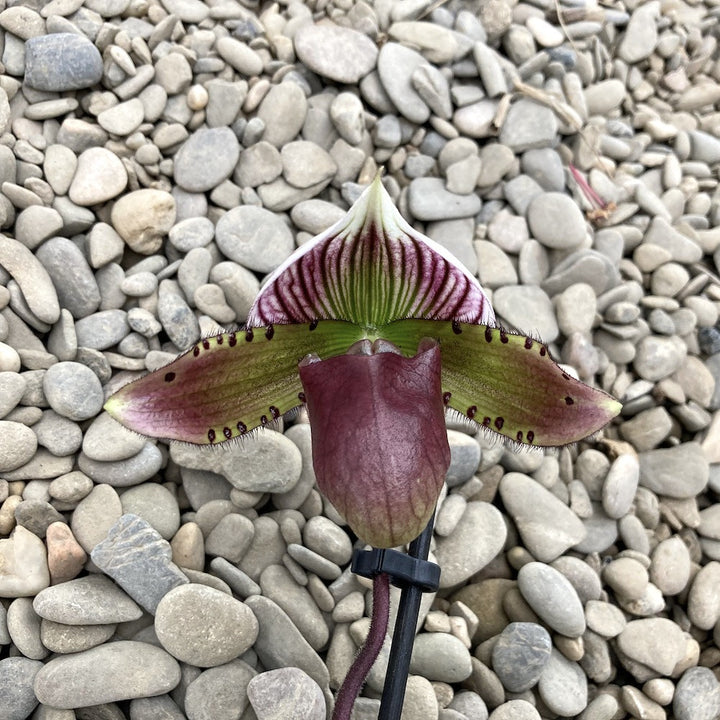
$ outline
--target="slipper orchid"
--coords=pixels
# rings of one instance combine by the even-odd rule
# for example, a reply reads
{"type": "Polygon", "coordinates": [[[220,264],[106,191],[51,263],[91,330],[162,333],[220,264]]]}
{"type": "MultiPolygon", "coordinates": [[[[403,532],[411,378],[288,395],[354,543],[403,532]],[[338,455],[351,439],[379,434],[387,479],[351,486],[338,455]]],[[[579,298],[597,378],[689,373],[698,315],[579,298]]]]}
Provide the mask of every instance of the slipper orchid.
{"type": "Polygon", "coordinates": [[[420,533],[431,517],[450,461],[445,424],[446,407],[522,446],[558,446],[578,441],[601,428],[619,412],[620,404],[608,395],[568,376],[551,358],[544,343],[495,327],[495,315],[479,283],[442,247],[413,229],[395,209],[378,176],[341,221],[303,246],[270,276],[254,303],[245,329],[206,338],[167,366],[125,386],[108,400],[106,410],[121,423],[145,435],[202,444],[214,444],[240,437],[306,402],[313,436],[313,459],[318,485],[360,538],[377,547],[393,547],[410,541],[420,533]]]}

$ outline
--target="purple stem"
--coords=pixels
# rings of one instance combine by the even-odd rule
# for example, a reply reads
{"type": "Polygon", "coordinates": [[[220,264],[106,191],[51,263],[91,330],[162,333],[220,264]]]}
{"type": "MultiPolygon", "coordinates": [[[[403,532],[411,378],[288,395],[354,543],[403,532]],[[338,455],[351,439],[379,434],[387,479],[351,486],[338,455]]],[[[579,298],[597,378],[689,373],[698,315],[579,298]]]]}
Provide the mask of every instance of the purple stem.
{"type": "Polygon", "coordinates": [[[337,695],[332,720],[350,720],[352,709],[367,676],[383,645],[388,627],[390,599],[390,577],[386,572],[373,577],[373,605],[371,622],[369,631],[366,641],[356,657],[337,695]]]}

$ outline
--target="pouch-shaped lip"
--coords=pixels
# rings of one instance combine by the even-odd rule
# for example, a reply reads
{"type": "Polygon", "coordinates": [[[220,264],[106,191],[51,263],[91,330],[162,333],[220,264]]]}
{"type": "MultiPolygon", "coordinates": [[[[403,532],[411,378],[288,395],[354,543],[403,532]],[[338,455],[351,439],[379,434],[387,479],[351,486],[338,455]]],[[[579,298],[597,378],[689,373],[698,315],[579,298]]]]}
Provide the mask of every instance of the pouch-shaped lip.
{"type": "Polygon", "coordinates": [[[319,487],[362,540],[376,547],[393,547],[407,543],[419,535],[433,513],[450,461],[441,386],[441,355],[438,343],[423,341],[414,357],[406,357],[390,350],[368,354],[347,354],[320,361],[300,363],[300,371],[312,430],[313,462],[319,487]]]}

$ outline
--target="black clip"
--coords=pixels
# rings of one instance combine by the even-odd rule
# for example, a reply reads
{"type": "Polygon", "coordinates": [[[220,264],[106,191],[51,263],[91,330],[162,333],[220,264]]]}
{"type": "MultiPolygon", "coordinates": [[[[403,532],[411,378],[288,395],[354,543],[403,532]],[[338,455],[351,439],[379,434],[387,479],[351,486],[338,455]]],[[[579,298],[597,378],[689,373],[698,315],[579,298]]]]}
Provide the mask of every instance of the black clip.
{"type": "Polygon", "coordinates": [[[439,588],[440,568],[436,563],[419,559],[392,549],[380,549],[374,548],[370,550],[354,551],[351,568],[353,572],[364,577],[371,578],[378,574],[386,573],[390,575],[392,584],[402,589],[411,586],[417,586],[424,592],[434,592],[439,588]]]}

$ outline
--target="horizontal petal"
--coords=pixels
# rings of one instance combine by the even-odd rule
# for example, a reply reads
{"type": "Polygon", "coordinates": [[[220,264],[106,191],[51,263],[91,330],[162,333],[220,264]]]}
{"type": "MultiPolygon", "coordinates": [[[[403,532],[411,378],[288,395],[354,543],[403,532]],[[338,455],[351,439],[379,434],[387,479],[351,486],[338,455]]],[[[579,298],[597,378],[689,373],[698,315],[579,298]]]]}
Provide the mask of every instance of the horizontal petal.
{"type": "Polygon", "coordinates": [[[383,337],[398,345],[406,353],[411,353],[419,338],[428,337],[440,342],[442,359],[442,387],[446,404],[478,423],[519,443],[537,446],[560,446],[578,441],[599,430],[621,411],[621,404],[603,391],[593,388],[565,373],[551,358],[545,345],[531,338],[513,334],[497,328],[454,322],[413,320],[398,321],[379,330],[383,337]]]}
{"type": "Polygon", "coordinates": [[[348,323],[328,321],[306,325],[281,325],[223,334],[204,339],[170,364],[123,387],[107,401],[105,408],[120,423],[144,435],[201,444],[215,443],[243,435],[256,427],[265,425],[303,402],[302,389],[298,373],[298,362],[310,352],[327,358],[342,353],[363,335],[360,329],[348,323]]]}
{"type": "Polygon", "coordinates": [[[395,208],[378,175],[353,206],[345,217],[325,232],[302,246],[272,274],[258,296],[249,314],[248,326],[270,323],[309,322],[315,319],[343,319],[368,328],[374,328],[405,317],[444,319],[458,318],[464,321],[494,323],[494,314],[487,297],[476,279],[444,248],[412,228],[395,208]]]}
{"type": "Polygon", "coordinates": [[[393,352],[379,352],[369,355],[344,355],[309,364],[303,363],[300,368],[312,431],[313,460],[318,486],[361,539],[376,547],[392,547],[412,541],[422,531],[432,514],[450,462],[440,382],[440,352],[436,343],[420,348],[417,355],[409,358],[393,352]]]}

